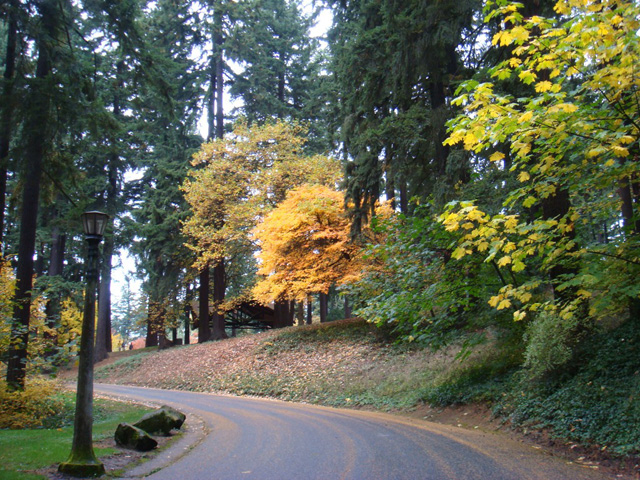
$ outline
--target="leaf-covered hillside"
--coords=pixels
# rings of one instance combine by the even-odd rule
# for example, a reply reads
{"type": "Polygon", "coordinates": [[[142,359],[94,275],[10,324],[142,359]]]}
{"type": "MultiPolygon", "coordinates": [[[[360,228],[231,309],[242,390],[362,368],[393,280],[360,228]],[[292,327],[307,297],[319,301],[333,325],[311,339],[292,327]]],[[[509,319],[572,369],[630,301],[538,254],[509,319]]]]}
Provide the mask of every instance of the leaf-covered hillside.
{"type": "Polygon", "coordinates": [[[419,387],[434,379],[445,367],[447,354],[435,355],[427,350],[409,348],[392,344],[373,327],[359,320],[347,320],[324,325],[298,327],[229,339],[223,341],[188,346],[159,351],[144,350],[137,354],[125,356],[103,366],[97,366],[96,381],[154,387],[276,397],[283,399],[338,405],[371,404],[376,406],[409,407],[420,401],[419,387]]]}
{"type": "Polygon", "coordinates": [[[635,427],[640,421],[637,398],[640,388],[640,372],[634,367],[640,347],[640,331],[634,321],[602,333],[583,355],[583,366],[571,374],[543,385],[533,385],[521,368],[522,351],[488,332],[483,342],[471,348],[468,355],[459,355],[462,348],[455,346],[439,351],[396,343],[360,319],[285,329],[209,343],[156,351],[145,350],[124,353],[97,367],[96,381],[165,388],[259,396],[336,406],[367,407],[388,410],[438,409],[451,405],[481,406],[492,409],[497,418],[507,420],[509,424],[548,433],[562,445],[577,445],[633,460],[640,451],[640,432],[635,427]]]}

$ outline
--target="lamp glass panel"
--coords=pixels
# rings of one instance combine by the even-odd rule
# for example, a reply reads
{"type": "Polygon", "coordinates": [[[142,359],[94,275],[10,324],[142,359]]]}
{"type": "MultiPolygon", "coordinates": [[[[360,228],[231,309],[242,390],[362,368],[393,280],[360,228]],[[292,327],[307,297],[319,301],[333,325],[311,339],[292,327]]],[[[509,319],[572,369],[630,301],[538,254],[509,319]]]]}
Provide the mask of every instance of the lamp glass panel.
{"type": "Polygon", "coordinates": [[[85,234],[90,235],[96,235],[103,236],[106,225],[107,220],[109,217],[108,215],[101,212],[95,211],[85,212],[82,216],[84,230],[85,234]]]}

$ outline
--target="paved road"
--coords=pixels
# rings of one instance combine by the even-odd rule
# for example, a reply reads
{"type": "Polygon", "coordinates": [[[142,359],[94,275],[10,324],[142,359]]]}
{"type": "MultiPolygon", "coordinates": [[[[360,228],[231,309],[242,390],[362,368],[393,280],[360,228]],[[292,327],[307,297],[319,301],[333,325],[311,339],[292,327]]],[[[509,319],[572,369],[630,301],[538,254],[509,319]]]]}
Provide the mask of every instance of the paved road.
{"type": "Polygon", "coordinates": [[[154,480],[233,480],[237,479],[278,480],[335,480],[340,479],[363,480],[547,480],[593,480],[607,478],[600,473],[542,453],[534,448],[516,443],[495,434],[471,431],[425,422],[407,420],[390,415],[333,409],[268,400],[109,385],[95,385],[96,392],[170,405],[186,412],[191,426],[189,437],[195,446],[180,445],[173,449],[172,463],[147,477],[148,469],[128,472],[131,477],[141,476],[154,480]],[[176,451],[186,452],[180,456],[176,451]]]}

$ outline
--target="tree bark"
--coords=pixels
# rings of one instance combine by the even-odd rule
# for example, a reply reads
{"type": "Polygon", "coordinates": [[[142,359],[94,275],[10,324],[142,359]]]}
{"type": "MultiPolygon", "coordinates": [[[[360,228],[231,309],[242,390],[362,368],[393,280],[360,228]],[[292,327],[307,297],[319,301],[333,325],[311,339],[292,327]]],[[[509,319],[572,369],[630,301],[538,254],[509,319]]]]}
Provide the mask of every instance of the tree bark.
{"type": "MultiPolygon", "coordinates": [[[[94,355],[94,361],[98,362],[107,358],[108,352],[112,352],[111,327],[111,289],[112,259],[115,248],[115,240],[112,234],[104,238],[103,259],[101,263],[100,288],[98,298],[98,321],[96,333],[96,343],[94,355]]],[[[110,217],[109,224],[113,226],[116,214],[119,191],[118,178],[118,168],[120,161],[120,142],[117,133],[110,140],[111,152],[108,157],[105,208],[110,217]]],[[[121,59],[116,66],[116,85],[113,100],[113,115],[118,121],[121,115],[121,101],[120,96],[123,85],[122,74],[124,67],[124,63],[121,59]]]]}
{"type": "Polygon", "coordinates": [[[191,283],[189,282],[186,287],[185,300],[186,306],[185,304],[184,337],[184,345],[190,344],[191,317],[191,308],[192,294],[191,283]]]}
{"type": "MultiPolygon", "coordinates": [[[[221,140],[224,136],[224,111],[223,107],[224,79],[222,21],[222,13],[218,2],[213,2],[214,7],[213,18],[213,42],[214,50],[210,61],[211,77],[211,83],[209,95],[208,116],[208,140],[211,141],[214,137],[221,140]]],[[[219,339],[226,338],[224,327],[224,317],[217,312],[217,306],[225,300],[226,285],[224,257],[214,267],[214,303],[216,307],[213,316],[213,338],[219,339]]],[[[212,334],[209,322],[209,309],[210,275],[209,267],[206,267],[200,274],[199,303],[200,307],[199,326],[199,344],[212,338],[212,334]]]]}
{"type": "MultiPolygon", "coordinates": [[[[49,330],[45,335],[48,344],[45,351],[45,356],[50,357],[56,353],[58,347],[56,329],[60,326],[61,304],[61,292],[55,287],[48,299],[45,307],[46,323],[49,330]]],[[[48,277],[62,277],[64,261],[66,242],[66,235],[62,234],[58,226],[53,226],[52,231],[50,262],[48,273],[48,277]]]]}
{"type": "Polygon", "coordinates": [[[38,4],[43,27],[37,40],[38,56],[35,79],[31,83],[29,108],[24,131],[28,138],[26,146],[22,175],[24,179],[22,201],[22,208],[16,279],[15,303],[9,349],[9,356],[6,377],[7,383],[11,389],[24,389],[29,335],[31,294],[37,224],[42,166],[46,148],[45,141],[49,123],[50,97],[47,91],[46,80],[51,71],[51,64],[48,40],[55,38],[55,1],[49,0],[38,4]]]}
{"type": "MultiPolygon", "coordinates": [[[[438,176],[443,177],[446,173],[446,162],[447,160],[449,147],[443,144],[443,143],[446,138],[446,128],[444,124],[434,124],[435,134],[434,148],[435,148],[434,160],[436,167],[436,172],[438,176]]],[[[439,79],[437,74],[435,79],[430,82],[430,94],[431,108],[434,112],[442,109],[445,105],[445,99],[444,86],[443,82],[439,79]]]]}
{"type": "MultiPolygon", "coordinates": [[[[640,215],[635,216],[634,199],[636,204],[638,204],[639,189],[637,182],[633,182],[628,176],[619,181],[618,195],[621,201],[621,212],[623,219],[623,227],[627,236],[636,235],[640,232],[640,215]]],[[[637,318],[640,314],[640,299],[636,298],[629,298],[629,312],[632,318],[637,318]]]]}
{"type": "Polygon", "coordinates": [[[275,318],[274,323],[274,328],[282,328],[286,327],[288,323],[289,313],[289,301],[284,300],[274,302],[274,314],[275,318]]]}
{"type": "Polygon", "coordinates": [[[617,193],[621,201],[621,212],[623,219],[623,223],[626,234],[637,233],[637,219],[634,219],[634,210],[632,190],[630,180],[627,176],[619,180],[617,193]]]}
{"type": "Polygon", "coordinates": [[[219,312],[220,305],[221,305],[225,298],[226,286],[226,276],[224,258],[213,267],[213,285],[214,307],[214,311],[212,316],[213,320],[213,339],[216,340],[224,339],[228,337],[225,330],[225,319],[224,314],[219,312]]]}
{"type": "Polygon", "coordinates": [[[395,211],[396,205],[395,183],[393,163],[393,153],[391,149],[392,147],[388,146],[385,150],[384,170],[385,174],[385,191],[387,199],[390,203],[391,209],[395,211]]]}
{"type": "MultiPolygon", "coordinates": [[[[557,263],[549,269],[548,273],[554,292],[554,297],[558,300],[560,304],[565,304],[576,299],[577,287],[572,287],[561,289],[558,288],[567,276],[576,275],[578,272],[578,267],[569,263],[557,263]]],[[[564,189],[558,187],[556,193],[542,201],[542,210],[544,219],[560,219],[566,216],[570,212],[571,203],[568,190],[564,189]]],[[[571,240],[575,240],[575,229],[572,229],[563,235],[567,237],[571,240]]],[[[585,317],[588,309],[585,301],[579,310],[585,310],[579,316],[585,317]]],[[[577,243],[572,250],[577,250],[577,243]]]]}
{"type": "Polygon", "coordinates": [[[311,325],[312,323],[313,309],[312,298],[310,295],[307,300],[307,316],[306,321],[307,325],[311,325]]]}
{"type": "Polygon", "coordinates": [[[320,313],[320,322],[323,323],[327,322],[328,318],[328,294],[326,293],[320,293],[319,295],[320,313]]]}
{"type": "Polygon", "coordinates": [[[202,343],[210,340],[211,334],[209,312],[209,301],[210,279],[210,270],[207,265],[200,273],[199,298],[199,308],[198,331],[198,343],[202,343]]]}
{"type": "Polygon", "coordinates": [[[159,307],[155,292],[153,289],[149,294],[147,317],[147,326],[145,347],[150,347],[159,346],[159,336],[158,334],[160,330],[158,323],[159,317],[158,311],[159,307]]]}
{"type": "Polygon", "coordinates": [[[5,68],[3,76],[2,106],[0,120],[0,252],[2,251],[2,247],[4,227],[4,216],[6,201],[7,178],[8,172],[9,151],[12,134],[13,104],[12,100],[13,96],[13,85],[15,72],[16,58],[17,30],[17,24],[18,0],[9,0],[7,24],[7,40],[5,60],[5,68]]]}
{"type": "Polygon", "coordinates": [[[214,10],[214,42],[215,72],[216,80],[215,84],[216,90],[216,138],[221,140],[224,136],[224,111],[223,107],[224,89],[224,75],[223,52],[223,44],[224,42],[222,26],[223,21],[220,2],[217,2],[219,7],[214,10]]]}
{"type": "Polygon", "coordinates": [[[105,240],[103,248],[103,257],[100,268],[101,272],[99,284],[98,305],[98,315],[94,354],[94,362],[98,362],[107,358],[111,342],[111,288],[112,260],[114,248],[114,241],[113,236],[107,236],[105,240]]]}
{"type": "Polygon", "coordinates": [[[297,325],[300,326],[304,325],[305,321],[304,301],[300,301],[296,303],[297,312],[296,310],[296,315],[297,325]]]}
{"type": "Polygon", "coordinates": [[[400,183],[399,187],[400,197],[400,211],[404,214],[408,214],[409,208],[408,190],[406,182],[403,177],[400,183]]]}

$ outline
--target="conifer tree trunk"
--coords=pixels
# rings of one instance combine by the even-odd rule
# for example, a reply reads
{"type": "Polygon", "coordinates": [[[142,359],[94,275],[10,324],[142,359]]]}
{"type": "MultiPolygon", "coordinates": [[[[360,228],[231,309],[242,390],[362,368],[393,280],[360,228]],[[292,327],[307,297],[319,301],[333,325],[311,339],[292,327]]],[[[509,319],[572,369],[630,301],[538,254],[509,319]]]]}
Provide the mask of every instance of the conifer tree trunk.
{"type": "MultiPolygon", "coordinates": [[[[633,183],[630,177],[625,177],[619,180],[617,193],[621,201],[621,212],[623,220],[623,224],[626,236],[636,235],[640,234],[640,217],[635,210],[637,210],[637,205],[640,205],[640,189],[637,182],[633,183]]],[[[640,315],[640,299],[634,298],[629,300],[629,311],[631,316],[635,318],[640,315]]]]}
{"type": "MultiPolygon", "coordinates": [[[[107,358],[108,352],[112,352],[111,337],[111,284],[113,255],[115,248],[115,240],[112,234],[104,237],[98,300],[98,320],[96,332],[96,340],[94,354],[94,361],[98,362],[107,358]]],[[[106,213],[110,216],[109,221],[110,225],[114,225],[114,218],[117,212],[117,205],[119,193],[118,178],[118,166],[120,159],[119,152],[119,140],[116,135],[110,140],[112,151],[109,157],[107,169],[107,183],[105,203],[106,213]]],[[[121,59],[116,66],[116,75],[117,81],[113,101],[113,115],[117,120],[121,115],[121,90],[123,86],[122,73],[125,64],[121,59]]]]}
{"type": "Polygon", "coordinates": [[[224,82],[223,44],[224,40],[222,32],[222,23],[223,21],[221,7],[214,10],[214,39],[215,49],[214,53],[215,69],[216,112],[216,138],[221,140],[224,136],[224,110],[223,106],[224,82]]]}
{"type": "MultiPolygon", "coordinates": [[[[55,289],[48,299],[45,308],[46,321],[49,332],[45,335],[48,341],[48,345],[44,356],[50,356],[56,353],[57,345],[57,336],[55,332],[60,325],[61,305],[61,293],[55,289]]],[[[52,227],[52,235],[50,251],[50,262],[48,272],[48,277],[57,277],[62,275],[63,271],[66,242],[66,235],[60,232],[60,228],[57,226],[52,227]]]]}
{"type": "Polygon", "coordinates": [[[224,260],[220,260],[213,268],[213,292],[215,308],[212,315],[213,325],[212,339],[217,340],[227,338],[225,327],[225,319],[224,315],[218,311],[221,302],[224,301],[226,288],[226,276],[224,260]]]}
{"type": "Polygon", "coordinates": [[[305,324],[305,318],[304,303],[303,301],[299,301],[296,305],[297,309],[296,314],[297,326],[301,326],[305,324]]]}
{"type": "Polygon", "coordinates": [[[292,326],[294,325],[294,321],[296,314],[296,309],[295,300],[294,302],[293,300],[289,302],[289,312],[287,320],[287,324],[288,326],[292,326]]]}
{"type": "MultiPolygon", "coordinates": [[[[213,61],[215,66],[214,71],[215,77],[212,81],[212,86],[215,92],[215,139],[222,139],[224,136],[224,111],[223,107],[224,81],[223,47],[222,22],[223,21],[221,8],[219,4],[221,2],[216,2],[214,8],[213,42],[214,44],[213,61]]],[[[222,256],[217,261],[213,268],[213,301],[215,308],[213,315],[213,339],[216,340],[226,338],[224,314],[219,313],[218,308],[224,301],[226,292],[226,277],[225,260],[222,256]]],[[[222,228],[223,219],[217,219],[217,221],[222,228]]]]}
{"type": "MultiPolygon", "coordinates": [[[[576,275],[578,272],[577,266],[559,263],[555,263],[553,267],[548,272],[555,296],[562,304],[575,299],[577,288],[572,288],[558,289],[558,286],[566,276],[576,275]]],[[[558,186],[555,194],[543,199],[542,203],[543,219],[559,219],[565,217],[571,208],[571,204],[568,190],[562,188],[558,186]]],[[[573,229],[563,234],[572,240],[575,239],[575,230],[573,229]]]]}
{"type": "Polygon", "coordinates": [[[98,305],[98,315],[94,353],[94,362],[99,362],[107,358],[108,354],[111,350],[111,288],[112,260],[114,248],[114,241],[113,236],[105,236],[102,259],[100,267],[101,271],[99,284],[98,305]]]}
{"type": "Polygon", "coordinates": [[[390,205],[391,209],[395,211],[396,205],[395,183],[393,163],[393,154],[391,150],[391,147],[387,147],[385,154],[384,168],[385,176],[385,191],[387,199],[390,201],[390,205]]]}
{"type": "Polygon", "coordinates": [[[400,198],[400,211],[405,214],[409,213],[409,209],[408,207],[409,203],[408,196],[406,180],[405,182],[403,178],[403,181],[399,184],[400,198]]]}
{"type": "Polygon", "coordinates": [[[191,283],[189,282],[186,286],[185,299],[186,307],[185,305],[184,336],[184,345],[190,344],[191,318],[191,306],[192,294],[191,283]]]}
{"type": "MultiPolygon", "coordinates": [[[[108,354],[111,350],[111,285],[113,256],[115,248],[115,240],[113,235],[106,235],[104,239],[99,286],[98,305],[98,320],[96,332],[96,340],[94,354],[94,361],[98,362],[107,358],[108,354]]],[[[108,181],[106,201],[106,208],[107,212],[110,216],[109,223],[113,226],[113,220],[117,209],[116,207],[118,192],[116,162],[119,160],[117,154],[112,154],[108,168],[108,181]]]]}
{"type": "Polygon", "coordinates": [[[288,315],[288,302],[283,300],[278,301],[274,302],[274,328],[283,328],[286,326],[286,322],[288,315]]]}
{"type": "Polygon", "coordinates": [[[11,389],[24,390],[29,334],[31,294],[39,201],[42,166],[46,147],[45,143],[47,128],[49,122],[50,96],[47,91],[47,79],[51,72],[50,47],[48,41],[55,38],[56,24],[57,20],[55,12],[56,2],[52,0],[44,0],[37,4],[42,24],[42,30],[37,40],[38,57],[35,76],[30,87],[30,100],[26,110],[25,133],[27,137],[22,176],[24,180],[23,184],[22,207],[16,279],[15,303],[9,348],[9,356],[6,377],[7,383],[11,389]]]}
{"type": "Polygon", "coordinates": [[[345,315],[345,319],[348,319],[352,317],[352,311],[348,296],[345,295],[344,298],[344,305],[345,315]]]}
{"type": "Polygon", "coordinates": [[[145,346],[147,347],[158,346],[158,331],[156,323],[157,321],[156,307],[153,300],[150,295],[148,303],[148,311],[147,326],[145,346]]]}
{"type": "Polygon", "coordinates": [[[13,85],[15,72],[16,58],[17,28],[17,0],[9,0],[8,5],[7,38],[5,61],[5,68],[3,76],[4,82],[2,96],[0,116],[0,252],[2,249],[2,245],[4,229],[4,217],[6,198],[9,152],[12,133],[12,107],[13,85]]]}
{"type": "MultiPolygon", "coordinates": [[[[199,302],[198,333],[198,343],[203,343],[211,339],[209,306],[210,280],[210,267],[208,264],[199,272],[199,290],[198,288],[199,302]]],[[[208,141],[213,141],[216,129],[216,117],[215,113],[216,95],[217,90],[216,86],[216,67],[215,56],[212,55],[210,62],[211,86],[208,94],[207,111],[208,133],[208,141]]]]}

